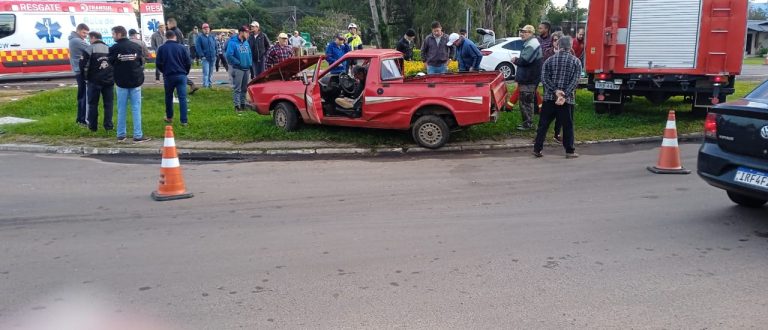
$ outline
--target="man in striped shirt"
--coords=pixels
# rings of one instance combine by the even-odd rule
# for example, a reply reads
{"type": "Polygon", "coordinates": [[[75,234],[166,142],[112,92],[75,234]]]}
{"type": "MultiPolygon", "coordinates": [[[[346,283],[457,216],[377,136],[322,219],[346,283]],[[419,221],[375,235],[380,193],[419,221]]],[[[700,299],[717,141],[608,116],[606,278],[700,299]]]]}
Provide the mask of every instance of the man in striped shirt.
{"type": "Polygon", "coordinates": [[[550,124],[556,117],[563,124],[563,143],[566,153],[566,158],[578,158],[574,145],[573,110],[576,89],[581,70],[581,64],[578,58],[571,54],[572,44],[571,37],[565,36],[558,40],[559,50],[544,63],[541,80],[545,90],[544,101],[537,130],[533,153],[534,157],[542,157],[543,144],[550,124]]]}
{"type": "Polygon", "coordinates": [[[265,70],[270,68],[287,59],[293,57],[294,53],[290,45],[288,45],[288,37],[286,33],[280,33],[278,37],[278,43],[272,46],[267,53],[265,65],[265,70]]]}

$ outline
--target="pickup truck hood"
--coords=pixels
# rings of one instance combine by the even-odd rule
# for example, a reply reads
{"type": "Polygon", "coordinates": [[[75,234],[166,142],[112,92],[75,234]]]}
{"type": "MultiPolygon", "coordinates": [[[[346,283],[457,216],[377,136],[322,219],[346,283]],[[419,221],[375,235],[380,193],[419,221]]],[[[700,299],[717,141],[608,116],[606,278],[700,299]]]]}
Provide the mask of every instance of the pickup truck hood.
{"type": "MultiPolygon", "coordinates": [[[[288,80],[302,71],[307,69],[307,68],[316,64],[325,57],[322,55],[310,55],[312,56],[294,57],[285,60],[265,71],[250,81],[249,84],[260,83],[277,80],[288,80]]],[[[310,72],[309,75],[310,76],[315,72],[310,72]]]]}

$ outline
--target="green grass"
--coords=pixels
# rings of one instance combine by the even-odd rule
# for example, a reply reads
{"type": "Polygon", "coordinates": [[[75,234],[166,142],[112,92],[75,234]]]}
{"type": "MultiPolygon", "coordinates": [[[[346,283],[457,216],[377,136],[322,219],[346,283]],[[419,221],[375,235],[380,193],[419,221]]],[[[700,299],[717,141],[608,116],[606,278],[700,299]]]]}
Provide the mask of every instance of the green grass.
{"type": "MultiPolygon", "coordinates": [[[[178,125],[178,109],[175,114],[175,133],[178,139],[208,141],[224,141],[238,143],[261,141],[321,141],[351,143],[361,146],[400,146],[413,143],[408,133],[400,131],[305,125],[295,132],[283,132],[275,127],[270,116],[263,116],[251,111],[238,117],[234,112],[231,100],[231,91],[227,88],[200,90],[190,98],[189,127],[183,128],[178,125]]],[[[110,144],[115,142],[115,131],[107,133],[102,129],[94,133],[75,125],[75,88],[62,88],[44,92],[5,104],[0,109],[0,116],[11,116],[35,119],[33,123],[3,126],[6,134],[0,135],[0,142],[19,141],[36,141],[52,143],[82,139],[98,143],[110,144]]],[[[594,113],[591,93],[581,89],[577,94],[577,107],[575,113],[576,138],[580,141],[661,135],[665,124],[667,111],[671,109],[678,110],[677,123],[679,134],[701,132],[704,118],[693,116],[689,111],[690,105],[682,102],[682,98],[674,98],[662,106],[653,106],[641,97],[626,105],[624,115],[598,115],[594,113]]],[[[500,140],[508,138],[533,138],[534,132],[519,132],[515,128],[520,122],[520,113],[515,111],[502,113],[499,122],[474,126],[452,135],[451,142],[470,141],[487,139],[500,140]]],[[[163,137],[165,122],[163,89],[156,87],[144,87],[143,92],[142,118],[144,134],[154,138],[163,137]]],[[[742,96],[755,87],[758,83],[736,82],[737,93],[732,97],[742,96]]],[[[128,120],[128,133],[132,131],[130,110],[128,120]]],[[[115,110],[114,119],[116,123],[117,115],[115,110]]]]}
{"type": "Polygon", "coordinates": [[[760,65],[764,64],[765,60],[763,57],[746,57],[748,58],[744,58],[743,64],[757,65],[759,64],[760,65]]]}

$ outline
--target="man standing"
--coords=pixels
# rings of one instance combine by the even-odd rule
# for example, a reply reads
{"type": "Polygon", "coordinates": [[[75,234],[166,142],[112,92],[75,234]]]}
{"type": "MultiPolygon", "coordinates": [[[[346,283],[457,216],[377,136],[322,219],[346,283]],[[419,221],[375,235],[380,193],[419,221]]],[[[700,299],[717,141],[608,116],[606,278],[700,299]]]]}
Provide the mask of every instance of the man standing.
{"type": "Polygon", "coordinates": [[[298,31],[293,31],[293,35],[289,40],[289,42],[292,48],[293,48],[293,52],[295,56],[302,56],[303,54],[302,50],[305,46],[306,42],[301,36],[298,31]]]}
{"type": "MultiPolygon", "coordinates": [[[[185,39],[182,31],[178,28],[176,20],[173,18],[169,18],[166,22],[167,28],[169,31],[173,31],[176,36],[178,43],[184,45],[185,39]]],[[[192,89],[189,93],[189,95],[192,95],[199,89],[194,83],[191,79],[187,79],[188,86],[192,89]]]]}
{"type": "Polygon", "coordinates": [[[224,55],[225,54],[226,46],[228,39],[224,33],[222,33],[217,36],[217,58],[215,64],[217,73],[221,64],[225,71],[228,71],[228,67],[226,59],[224,55]]]}
{"type": "Polygon", "coordinates": [[[79,63],[82,57],[82,55],[88,45],[85,39],[89,32],[89,28],[86,24],[80,23],[69,37],[69,44],[70,64],[73,71],[75,73],[77,85],[77,108],[76,123],[84,127],[88,126],[86,116],[87,106],[86,83],[83,77],[80,73],[80,68],[79,63]]]}
{"type": "Polygon", "coordinates": [[[350,23],[348,26],[348,31],[344,36],[348,45],[349,45],[352,50],[363,50],[363,43],[358,31],[358,26],[354,23],[350,23]]]}
{"type": "Polygon", "coordinates": [[[98,129],[98,106],[100,97],[102,98],[104,111],[103,128],[108,131],[113,129],[113,119],[114,79],[113,67],[109,63],[109,48],[102,40],[102,36],[98,31],[89,32],[89,38],[90,44],[83,53],[83,58],[80,62],[80,69],[83,79],[87,81],[87,92],[88,112],[87,117],[89,129],[95,133],[98,129]]]}
{"type": "Polygon", "coordinates": [[[266,60],[265,69],[268,69],[289,58],[293,57],[294,55],[292,48],[288,43],[288,37],[286,33],[280,33],[278,37],[278,43],[272,46],[269,50],[267,54],[266,60]]]}
{"type": "MultiPolygon", "coordinates": [[[[346,39],[343,35],[337,34],[333,41],[329,42],[326,48],[326,60],[329,65],[333,64],[335,62],[341,58],[347,53],[351,51],[350,47],[345,43],[346,39]]],[[[339,74],[346,71],[346,63],[342,63],[330,70],[330,74],[339,74]]]]}
{"type": "Polygon", "coordinates": [[[463,72],[470,71],[475,71],[479,70],[479,66],[482,59],[482,54],[476,45],[470,40],[463,37],[453,32],[449,37],[448,46],[456,46],[456,57],[458,61],[459,71],[463,72]]]}
{"type": "Polygon", "coordinates": [[[117,138],[118,142],[125,142],[127,134],[126,113],[127,102],[130,100],[131,104],[133,127],[133,141],[139,143],[151,140],[150,138],[143,136],[141,118],[141,86],[144,81],[144,60],[141,47],[128,39],[126,29],[122,26],[116,26],[112,28],[112,34],[113,38],[116,42],[109,50],[109,59],[108,63],[114,67],[115,84],[117,85],[117,107],[118,111],[117,138]]]}
{"type": "Polygon", "coordinates": [[[584,39],[585,33],[584,28],[579,28],[577,32],[576,37],[573,41],[573,51],[576,57],[580,59],[581,60],[583,60],[584,56],[584,39]]]}
{"type": "Polygon", "coordinates": [[[556,116],[563,126],[563,144],[566,154],[566,158],[578,158],[574,145],[574,134],[572,110],[574,105],[575,92],[581,71],[581,62],[571,54],[572,41],[570,37],[566,36],[558,40],[558,51],[544,63],[542,73],[542,82],[545,88],[544,103],[535,141],[533,153],[534,157],[542,157],[543,144],[551,122],[556,116]]]}
{"type": "Polygon", "coordinates": [[[191,68],[191,59],[185,47],[177,42],[175,32],[167,31],[167,42],[158,50],[156,62],[157,68],[163,73],[165,94],[166,123],[173,123],[173,94],[175,89],[178,96],[180,107],[180,121],[182,126],[186,126],[188,122],[187,115],[187,94],[186,90],[187,82],[187,76],[191,68]]]}
{"type": "Polygon", "coordinates": [[[202,26],[203,32],[199,34],[195,42],[197,53],[202,62],[203,80],[203,88],[211,88],[212,84],[211,79],[216,57],[216,41],[214,37],[210,32],[210,26],[205,22],[202,26]]]}
{"type": "MultiPolygon", "coordinates": [[[[548,53],[552,54],[551,50],[553,47],[551,36],[551,24],[548,22],[543,22],[539,24],[538,31],[539,35],[537,38],[542,49],[542,54],[548,54],[548,53]]],[[[545,55],[543,59],[545,61],[549,57],[545,55]]]]}
{"type": "Polygon", "coordinates": [[[416,35],[414,29],[408,29],[403,37],[399,41],[396,47],[396,50],[402,53],[406,61],[412,61],[413,57],[414,40],[416,35]]]}
{"type": "MultiPolygon", "coordinates": [[[[167,40],[165,36],[166,30],[164,24],[160,24],[157,31],[152,34],[151,39],[151,49],[157,52],[160,46],[162,46],[167,40]]],[[[160,72],[156,66],[155,75],[156,81],[159,81],[160,76],[160,72]]]]}
{"type": "Polygon", "coordinates": [[[232,80],[233,90],[233,99],[236,113],[240,114],[244,109],[246,105],[245,101],[247,90],[246,90],[249,79],[249,71],[252,66],[252,59],[251,48],[248,43],[249,35],[248,26],[240,27],[238,35],[234,36],[230,39],[226,48],[226,57],[230,67],[229,73],[232,80]]]}
{"type": "Polygon", "coordinates": [[[189,46],[190,54],[191,58],[194,60],[196,65],[199,65],[199,57],[198,50],[196,47],[196,41],[199,33],[198,30],[197,26],[194,26],[193,30],[189,33],[188,38],[189,38],[187,44],[189,46]]]}
{"type": "Polygon", "coordinates": [[[522,117],[522,124],[518,126],[518,130],[529,130],[533,128],[533,117],[536,100],[536,91],[541,78],[542,49],[537,38],[534,37],[534,28],[530,25],[525,25],[519,32],[519,36],[524,42],[524,46],[519,58],[512,58],[513,63],[517,66],[515,77],[520,93],[519,103],[522,117]]]}
{"type": "Polygon", "coordinates": [[[257,76],[263,72],[265,68],[265,59],[267,50],[270,48],[270,43],[267,37],[260,29],[260,25],[256,20],[250,23],[250,33],[247,41],[250,47],[252,56],[252,67],[250,70],[250,74],[251,78],[257,76]]]}
{"type": "Polygon", "coordinates": [[[150,58],[150,53],[146,45],[141,38],[141,36],[138,32],[138,31],[134,29],[130,29],[129,32],[129,37],[131,41],[137,44],[141,47],[143,56],[145,60],[150,58]]]}
{"type": "Polygon", "coordinates": [[[422,61],[426,63],[428,74],[437,74],[447,72],[447,65],[450,53],[450,49],[448,45],[448,37],[442,31],[441,25],[438,21],[434,21],[431,25],[432,29],[432,33],[426,37],[421,48],[422,61]]]}

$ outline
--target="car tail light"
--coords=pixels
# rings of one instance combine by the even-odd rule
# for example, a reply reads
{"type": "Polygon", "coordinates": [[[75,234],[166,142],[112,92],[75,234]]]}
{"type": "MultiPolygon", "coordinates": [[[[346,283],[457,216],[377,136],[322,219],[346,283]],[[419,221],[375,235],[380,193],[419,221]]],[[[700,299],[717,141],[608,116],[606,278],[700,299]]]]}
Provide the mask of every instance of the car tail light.
{"type": "Polygon", "coordinates": [[[492,54],[494,52],[486,50],[482,50],[481,52],[482,56],[487,56],[492,54]]]}
{"type": "Polygon", "coordinates": [[[710,80],[715,83],[723,83],[727,84],[728,82],[728,77],[726,76],[713,76],[709,78],[711,79],[710,80]]]}
{"type": "Polygon", "coordinates": [[[705,138],[717,139],[717,114],[711,112],[707,114],[704,125],[704,130],[705,138]]]}
{"type": "Polygon", "coordinates": [[[610,78],[610,75],[606,73],[601,73],[597,74],[597,79],[600,80],[606,80],[610,78]]]}

